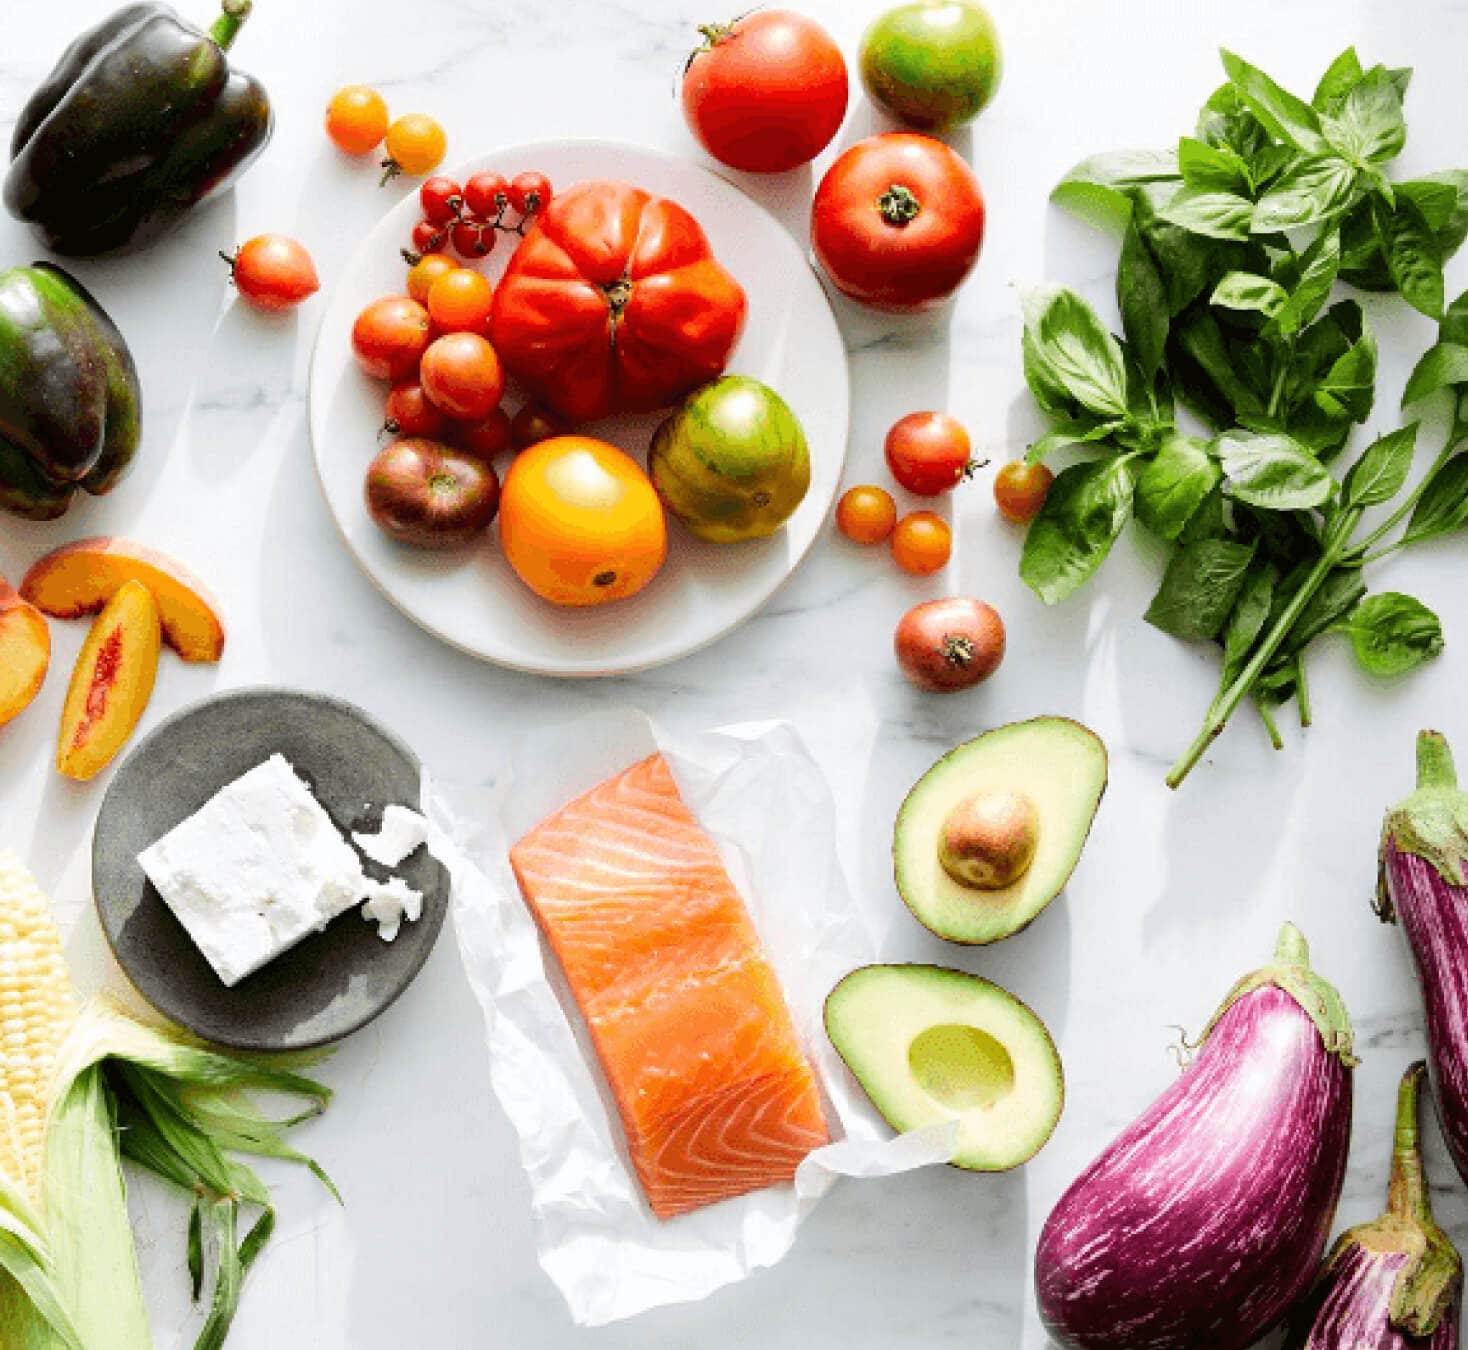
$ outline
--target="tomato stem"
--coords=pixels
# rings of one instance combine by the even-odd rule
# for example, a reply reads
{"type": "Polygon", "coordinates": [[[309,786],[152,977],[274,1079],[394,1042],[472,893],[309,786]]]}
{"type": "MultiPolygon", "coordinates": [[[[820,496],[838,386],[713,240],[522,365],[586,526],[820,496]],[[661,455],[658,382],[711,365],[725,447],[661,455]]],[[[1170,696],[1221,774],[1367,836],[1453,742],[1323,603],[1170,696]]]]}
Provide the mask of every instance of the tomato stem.
{"type": "Polygon", "coordinates": [[[917,217],[922,208],[919,200],[911,189],[901,184],[891,184],[877,201],[877,208],[884,221],[899,228],[904,227],[917,217]]]}
{"type": "Polygon", "coordinates": [[[625,276],[615,281],[602,287],[612,312],[613,316],[619,316],[630,299],[633,290],[632,283],[625,276]]]}

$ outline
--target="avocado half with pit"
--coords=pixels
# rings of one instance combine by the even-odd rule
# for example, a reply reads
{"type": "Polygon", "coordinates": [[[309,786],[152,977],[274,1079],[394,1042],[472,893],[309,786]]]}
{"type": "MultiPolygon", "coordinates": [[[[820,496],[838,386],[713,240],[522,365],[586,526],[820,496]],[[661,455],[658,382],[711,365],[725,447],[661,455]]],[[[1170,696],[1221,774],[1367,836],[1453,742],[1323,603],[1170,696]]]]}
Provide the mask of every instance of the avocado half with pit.
{"type": "Polygon", "coordinates": [[[851,972],[827,997],[824,1022],[831,1042],[882,1116],[900,1133],[950,1119],[959,1123],[952,1164],[973,1171],[1004,1171],[1027,1162],[1047,1142],[1058,1121],[1065,1097],[1061,1060],[1046,1027],[1028,1006],[992,982],[960,971],[929,965],[873,965],[851,972]]]}
{"type": "Polygon", "coordinates": [[[999,727],[952,750],[929,769],[908,794],[896,818],[893,853],[896,887],[915,918],[940,937],[965,944],[989,944],[1022,930],[1061,891],[1078,862],[1107,782],[1108,758],[1099,736],[1073,719],[1042,717],[999,727]]]}

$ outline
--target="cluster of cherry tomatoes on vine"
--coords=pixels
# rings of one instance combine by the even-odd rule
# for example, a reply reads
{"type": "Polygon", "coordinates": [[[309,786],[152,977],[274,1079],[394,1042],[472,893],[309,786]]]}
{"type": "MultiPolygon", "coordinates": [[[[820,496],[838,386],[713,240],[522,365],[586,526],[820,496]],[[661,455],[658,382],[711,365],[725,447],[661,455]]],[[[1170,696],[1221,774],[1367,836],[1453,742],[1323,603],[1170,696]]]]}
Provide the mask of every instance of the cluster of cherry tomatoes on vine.
{"type": "Polygon", "coordinates": [[[463,259],[474,260],[490,255],[501,232],[522,236],[537,213],[549,203],[553,191],[547,177],[539,172],[524,172],[508,180],[496,173],[484,171],[472,175],[462,186],[448,176],[436,175],[423,181],[418,194],[423,216],[413,228],[410,247],[404,253],[410,263],[450,247],[463,259]]]}

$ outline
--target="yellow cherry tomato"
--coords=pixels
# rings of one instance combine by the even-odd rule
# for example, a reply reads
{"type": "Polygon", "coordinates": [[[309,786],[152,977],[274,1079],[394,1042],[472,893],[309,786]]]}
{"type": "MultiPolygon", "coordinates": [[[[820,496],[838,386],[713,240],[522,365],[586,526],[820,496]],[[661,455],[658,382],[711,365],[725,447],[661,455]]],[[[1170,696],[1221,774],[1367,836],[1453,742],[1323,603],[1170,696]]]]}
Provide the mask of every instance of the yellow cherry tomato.
{"type": "Polygon", "coordinates": [[[427,175],[442,162],[446,151],[446,135],[440,124],[426,114],[412,113],[398,118],[387,128],[385,145],[388,157],[384,164],[386,179],[401,173],[417,176],[427,175]]]}
{"type": "Polygon", "coordinates": [[[835,521],[841,533],[855,543],[869,545],[881,542],[891,534],[897,519],[895,503],[890,493],[877,485],[861,485],[849,489],[838,502],[835,521]]]}
{"type": "Polygon", "coordinates": [[[951,554],[952,535],[949,525],[943,518],[930,511],[916,511],[902,518],[893,530],[891,546],[894,559],[903,570],[916,575],[926,575],[937,571],[946,565],[951,554]]]}
{"type": "Polygon", "coordinates": [[[387,105],[378,92],[364,85],[352,85],[339,90],[328,103],[325,120],[326,130],[332,142],[346,154],[367,155],[380,144],[388,130],[389,118],[387,105]]]}

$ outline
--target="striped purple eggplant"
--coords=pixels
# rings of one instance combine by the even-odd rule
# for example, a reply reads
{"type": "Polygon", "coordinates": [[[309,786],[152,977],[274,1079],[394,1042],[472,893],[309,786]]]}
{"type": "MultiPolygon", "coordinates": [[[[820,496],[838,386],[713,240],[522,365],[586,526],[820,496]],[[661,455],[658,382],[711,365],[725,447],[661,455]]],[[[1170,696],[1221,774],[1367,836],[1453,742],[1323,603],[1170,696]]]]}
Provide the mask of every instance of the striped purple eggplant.
{"type": "Polygon", "coordinates": [[[1418,1138],[1418,1095],[1427,1066],[1420,1061],[1408,1068],[1399,1088],[1387,1210],[1378,1220],[1349,1230],[1339,1238],[1311,1297],[1292,1317],[1284,1350],[1456,1350],[1463,1275],[1461,1258],[1433,1218],[1418,1138]]]}
{"type": "Polygon", "coordinates": [[[1036,1289],[1042,1320],[1059,1343],[1074,1350],[1244,1350],[1278,1322],[1312,1284],[1329,1234],[1344,1177],[1351,1120],[1352,1031],[1346,1010],[1335,989],[1310,969],[1307,944],[1297,928],[1284,926],[1273,963],[1240,981],[1226,998],[1184,1074],[1071,1185],[1042,1229],[1036,1256],[1036,1289]]]}
{"type": "Polygon", "coordinates": [[[1451,752],[1444,737],[1434,731],[1423,731],[1417,741],[1417,790],[1386,815],[1381,845],[1377,911],[1385,922],[1401,921],[1413,954],[1424,999],[1433,1093],[1446,1142],[1460,1176],[1468,1183],[1468,877],[1464,873],[1468,852],[1468,794],[1459,790],[1451,752]]]}

